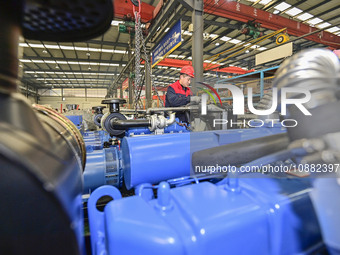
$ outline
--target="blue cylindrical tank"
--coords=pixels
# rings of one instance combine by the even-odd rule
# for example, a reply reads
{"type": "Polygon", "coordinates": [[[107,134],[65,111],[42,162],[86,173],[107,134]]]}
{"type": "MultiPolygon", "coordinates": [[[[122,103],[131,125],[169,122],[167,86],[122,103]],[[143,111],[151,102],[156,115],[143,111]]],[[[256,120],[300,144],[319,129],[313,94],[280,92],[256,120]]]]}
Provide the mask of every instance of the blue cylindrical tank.
{"type": "Polygon", "coordinates": [[[157,183],[164,180],[190,175],[191,156],[193,152],[222,145],[228,144],[285,132],[285,129],[276,127],[274,128],[260,128],[231,130],[209,131],[202,132],[180,133],[149,136],[129,137],[125,137],[122,142],[121,150],[122,156],[122,166],[124,170],[124,178],[126,187],[130,189],[141,183],[157,183]]]}

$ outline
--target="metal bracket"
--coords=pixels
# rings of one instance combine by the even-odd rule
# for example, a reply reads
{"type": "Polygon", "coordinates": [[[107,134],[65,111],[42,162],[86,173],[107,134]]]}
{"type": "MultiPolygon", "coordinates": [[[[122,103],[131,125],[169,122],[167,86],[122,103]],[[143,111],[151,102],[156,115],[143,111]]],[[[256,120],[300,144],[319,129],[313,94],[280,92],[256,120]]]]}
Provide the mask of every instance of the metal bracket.
{"type": "Polygon", "coordinates": [[[186,8],[190,10],[201,11],[203,11],[203,0],[176,0],[180,3],[186,8]]]}

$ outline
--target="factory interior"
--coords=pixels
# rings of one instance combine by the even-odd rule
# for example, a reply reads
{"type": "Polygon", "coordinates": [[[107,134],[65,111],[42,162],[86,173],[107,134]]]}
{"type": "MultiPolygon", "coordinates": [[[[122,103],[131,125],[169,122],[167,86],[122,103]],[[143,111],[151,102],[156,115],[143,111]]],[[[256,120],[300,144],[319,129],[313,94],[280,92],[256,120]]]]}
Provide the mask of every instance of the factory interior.
{"type": "Polygon", "coordinates": [[[57,0],[6,0],[0,2],[0,165],[0,254],[127,255],[202,255],[208,254],[253,255],[340,255],[340,116],[340,2],[335,0],[57,0]]]}

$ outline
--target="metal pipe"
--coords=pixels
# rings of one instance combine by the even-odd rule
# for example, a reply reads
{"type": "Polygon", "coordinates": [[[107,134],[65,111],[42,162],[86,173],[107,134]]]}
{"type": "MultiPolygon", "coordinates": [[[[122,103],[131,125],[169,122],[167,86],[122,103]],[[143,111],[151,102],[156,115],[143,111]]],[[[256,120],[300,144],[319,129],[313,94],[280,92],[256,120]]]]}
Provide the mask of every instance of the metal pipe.
{"type": "Polygon", "coordinates": [[[152,71],[150,67],[150,58],[148,55],[145,57],[149,58],[149,62],[145,61],[145,93],[146,99],[145,104],[146,108],[148,108],[152,106],[152,83],[151,79],[152,71]]]}
{"type": "Polygon", "coordinates": [[[312,109],[321,105],[336,101],[335,92],[338,86],[337,81],[337,76],[340,70],[339,60],[337,58],[335,54],[328,50],[322,49],[313,49],[311,50],[304,50],[285,61],[278,70],[273,85],[280,90],[285,87],[296,87],[308,89],[312,94],[312,99],[307,103],[305,105],[307,109],[312,109]]]}
{"type": "Polygon", "coordinates": [[[192,47],[193,65],[195,72],[195,77],[191,87],[192,89],[192,93],[195,95],[197,92],[197,88],[198,82],[202,82],[203,80],[203,32],[204,28],[203,9],[203,0],[197,0],[193,2],[192,20],[193,26],[193,32],[192,47]]]}
{"type": "Polygon", "coordinates": [[[151,126],[151,121],[147,119],[128,120],[125,120],[111,119],[110,122],[111,127],[116,130],[125,130],[132,127],[147,127],[151,126]]]}
{"type": "MultiPolygon", "coordinates": [[[[303,51],[293,56],[284,62],[278,70],[274,82],[274,87],[278,87],[280,94],[283,88],[302,88],[311,93],[311,99],[303,105],[310,112],[312,116],[308,116],[303,113],[294,105],[287,105],[287,114],[283,118],[296,120],[299,124],[295,127],[292,127],[287,130],[290,138],[292,141],[304,138],[308,139],[318,137],[328,133],[335,133],[340,131],[340,113],[338,110],[340,106],[336,93],[338,89],[338,84],[340,68],[339,61],[335,54],[328,50],[322,49],[312,49],[303,51]]],[[[289,99],[296,98],[301,94],[294,93],[292,97],[288,92],[289,99]]],[[[280,102],[280,97],[278,97],[280,102]]]]}
{"type": "Polygon", "coordinates": [[[175,113],[171,113],[169,117],[170,118],[166,120],[166,126],[168,126],[174,123],[175,121],[175,113]]]}
{"type": "Polygon", "coordinates": [[[18,51],[19,37],[21,33],[20,25],[20,18],[21,14],[19,10],[23,6],[16,6],[23,4],[19,0],[15,6],[11,1],[1,1],[0,6],[0,60],[0,93],[6,94],[17,91],[18,65],[18,51]],[[18,10],[13,10],[17,8],[18,10]]]}
{"type": "Polygon", "coordinates": [[[171,107],[153,108],[149,108],[146,110],[146,114],[149,115],[153,112],[161,112],[180,111],[184,111],[197,110],[198,108],[198,106],[185,106],[181,107],[171,107]]]}
{"type": "Polygon", "coordinates": [[[126,113],[135,114],[136,112],[139,113],[144,113],[147,111],[143,109],[136,109],[138,110],[130,109],[120,109],[121,114],[122,113],[126,113]]]}
{"type": "Polygon", "coordinates": [[[289,140],[286,133],[281,133],[283,134],[278,134],[259,138],[241,142],[232,144],[224,145],[208,149],[195,152],[192,157],[192,164],[195,168],[195,166],[213,166],[217,165],[224,166],[235,166],[249,162],[269,154],[275,152],[286,149],[289,143],[289,140]]]}

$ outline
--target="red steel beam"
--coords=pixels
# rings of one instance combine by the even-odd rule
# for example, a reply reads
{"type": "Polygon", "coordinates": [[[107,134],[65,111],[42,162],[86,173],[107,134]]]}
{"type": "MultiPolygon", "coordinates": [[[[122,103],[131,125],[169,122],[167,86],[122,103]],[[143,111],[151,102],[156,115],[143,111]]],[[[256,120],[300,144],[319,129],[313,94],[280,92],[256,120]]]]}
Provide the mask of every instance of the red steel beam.
{"type": "MultiPolygon", "coordinates": [[[[171,67],[174,67],[181,68],[186,65],[192,65],[192,63],[191,61],[175,59],[165,58],[156,65],[171,67]]],[[[220,72],[224,73],[228,73],[243,74],[255,71],[254,69],[250,70],[245,70],[239,67],[234,66],[230,67],[226,67],[224,68],[218,69],[220,65],[216,64],[213,65],[209,67],[216,68],[211,70],[212,71],[220,72]]],[[[205,67],[209,64],[205,63],[202,65],[205,67]]],[[[141,63],[144,64],[144,61],[141,63]]]]}
{"type": "MultiPolygon", "coordinates": [[[[319,29],[310,26],[303,23],[299,22],[277,15],[249,6],[239,3],[235,1],[219,1],[215,4],[216,1],[206,0],[204,2],[204,12],[210,14],[223,17],[234,20],[240,21],[245,23],[250,20],[255,20],[260,23],[264,27],[273,30],[278,30],[286,27],[288,34],[299,37],[313,32],[319,29]]],[[[327,45],[335,49],[339,48],[340,42],[340,36],[330,33],[326,31],[322,31],[306,36],[303,38],[322,44],[327,45]]]]}
{"type": "MultiPolygon", "coordinates": [[[[131,15],[131,17],[134,17],[133,10],[133,5],[130,0],[121,0],[117,1],[114,1],[114,17],[122,20],[125,15],[131,15]]],[[[154,18],[153,16],[155,7],[146,3],[142,2],[141,5],[141,21],[142,23],[146,23],[150,21],[154,18]]],[[[138,11],[138,8],[136,8],[136,11],[138,11]]]]}

